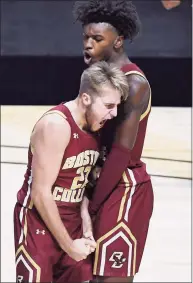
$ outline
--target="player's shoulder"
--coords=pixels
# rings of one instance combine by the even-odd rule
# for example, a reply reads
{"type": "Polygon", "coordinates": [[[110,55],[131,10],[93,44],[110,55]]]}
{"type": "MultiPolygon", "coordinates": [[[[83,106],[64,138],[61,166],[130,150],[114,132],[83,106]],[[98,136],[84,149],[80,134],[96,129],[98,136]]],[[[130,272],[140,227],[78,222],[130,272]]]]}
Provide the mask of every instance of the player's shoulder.
{"type": "Polygon", "coordinates": [[[130,86],[132,85],[145,86],[149,86],[148,80],[147,80],[145,76],[138,74],[134,74],[136,73],[125,76],[127,77],[127,80],[130,86]]]}
{"type": "Polygon", "coordinates": [[[35,148],[39,145],[47,146],[51,148],[53,147],[56,148],[67,146],[70,140],[71,136],[71,128],[67,120],[55,113],[53,113],[48,115],[44,115],[36,124],[34,128],[30,137],[30,142],[32,147],[35,148]]]}
{"type": "Polygon", "coordinates": [[[147,105],[148,104],[151,93],[150,85],[145,75],[138,66],[135,65],[134,68],[130,67],[130,71],[125,73],[126,75],[129,86],[129,95],[127,100],[125,104],[125,108],[128,110],[130,110],[130,105],[132,104],[137,109],[147,105]]]}
{"type": "Polygon", "coordinates": [[[52,135],[63,135],[64,133],[66,134],[71,132],[71,127],[68,121],[65,116],[58,114],[60,113],[54,112],[46,112],[36,124],[34,128],[34,131],[42,132],[42,133],[46,134],[50,133],[52,135]]]}
{"type": "Polygon", "coordinates": [[[140,87],[140,86],[144,87],[145,86],[149,87],[149,83],[144,73],[136,64],[132,63],[128,64],[125,64],[122,68],[122,70],[125,74],[128,82],[131,88],[133,85],[136,86],[140,87]]]}
{"type": "Polygon", "coordinates": [[[145,96],[148,100],[150,93],[150,86],[148,82],[144,77],[140,77],[139,75],[134,74],[129,76],[128,75],[127,79],[129,87],[129,93],[128,100],[130,96],[134,96],[136,95],[141,97],[142,96],[144,100],[145,96]]]}

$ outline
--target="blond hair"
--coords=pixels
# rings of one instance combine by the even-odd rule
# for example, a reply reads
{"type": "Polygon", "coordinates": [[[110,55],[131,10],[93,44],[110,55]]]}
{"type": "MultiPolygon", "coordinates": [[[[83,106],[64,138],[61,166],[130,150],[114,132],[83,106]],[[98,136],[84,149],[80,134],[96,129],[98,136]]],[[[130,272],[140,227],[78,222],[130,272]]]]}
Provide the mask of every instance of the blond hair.
{"type": "Polygon", "coordinates": [[[129,92],[129,87],[126,76],[125,75],[120,69],[113,64],[110,64],[104,61],[100,61],[91,65],[91,66],[84,71],[81,77],[81,80],[79,94],[86,92],[87,93],[92,96],[93,95],[100,95],[100,90],[103,85],[109,85],[120,92],[122,100],[126,100],[128,96],[129,92]]]}

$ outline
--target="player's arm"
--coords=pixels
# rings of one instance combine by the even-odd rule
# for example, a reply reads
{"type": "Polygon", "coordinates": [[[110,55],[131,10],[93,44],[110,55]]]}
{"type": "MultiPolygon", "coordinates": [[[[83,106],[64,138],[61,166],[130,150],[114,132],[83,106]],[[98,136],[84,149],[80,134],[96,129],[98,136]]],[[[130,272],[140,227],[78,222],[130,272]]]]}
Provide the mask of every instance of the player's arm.
{"type": "Polygon", "coordinates": [[[81,204],[81,214],[83,230],[83,235],[84,237],[89,239],[94,240],[93,234],[92,221],[88,210],[89,200],[86,195],[83,198],[83,200],[81,204]]]}
{"type": "Polygon", "coordinates": [[[71,130],[67,121],[62,117],[56,114],[50,114],[42,118],[37,124],[31,138],[31,145],[33,149],[32,169],[33,177],[31,197],[36,208],[47,226],[63,250],[67,251],[72,244],[72,240],[64,226],[60,217],[58,209],[52,194],[52,187],[58,175],[60,168],[64,152],[70,140],[71,130]]]}
{"type": "Polygon", "coordinates": [[[141,116],[148,106],[150,95],[150,88],[148,83],[146,79],[137,75],[131,75],[127,77],[130,88],[130,93],[128,99],[125,104],[125,113],[126,113],[124,121],[121,124],[116,130],[116,134],[114,143],[119,144],[119,145],[124,147],[125,149],[132,150],[135,143],[138,130],[138,128],[141,116]]]}
{"type": "Polygon", "coordinates": [[[125,118],[117,128],[114,142],[111,150],[105,162],[103,167],[93,195],[92,201],[89,206],[90,213],[95,214],[101,206],[111,193],[121,178],[124,171],[128,166],[131,159],[130,154],[135,142],[138,130],[141,115],[147,108],[150,96],[150,91],[148,82],[143,78],[139,76],[135,75],[129,75],[128,78],[128,82],[130,87],[129,92],[129,96],[124,106],[126,115],[125,114],[125,118]]]}

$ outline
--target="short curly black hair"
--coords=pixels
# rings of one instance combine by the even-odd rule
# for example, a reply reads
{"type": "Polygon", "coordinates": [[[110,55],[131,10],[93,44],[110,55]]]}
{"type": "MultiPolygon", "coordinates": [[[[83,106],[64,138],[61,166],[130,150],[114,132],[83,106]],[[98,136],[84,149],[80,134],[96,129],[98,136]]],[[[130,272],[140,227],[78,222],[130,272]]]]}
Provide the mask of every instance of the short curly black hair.
{"type": "Polygon", "coordinates": [[[76,21],[79,21],[84,26],[90,23],[94,23],[105,22],[110,24],[117,30],[118,34],[124,36],[124,39],[128,39],[132,41],[136,36],[139,33],[141,24],[137,13],[136,8],[131,1],[125,0],[90,0],[86,1],[77,1],[74,3],[73,12],[76,21]]]}

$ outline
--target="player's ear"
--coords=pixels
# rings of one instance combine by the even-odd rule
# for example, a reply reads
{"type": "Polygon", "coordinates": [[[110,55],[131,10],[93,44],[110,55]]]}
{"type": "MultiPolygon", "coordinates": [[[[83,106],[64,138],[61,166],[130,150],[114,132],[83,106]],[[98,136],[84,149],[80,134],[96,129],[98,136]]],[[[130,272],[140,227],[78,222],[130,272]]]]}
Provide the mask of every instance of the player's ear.
{"type": "Polygon", "coordinates": [[[87,106],[91,105],[92,102],[91,97],[90,95],[86,93],[82,93],[81,97],[84,105],[87,106]]]}
{"type": "Polygon", "coordinates": [[[114,44],[115,49],[118,49],[122,47],[123,46],[124,38],[123,36],[118,36],[115,41],[114,44]]]}

